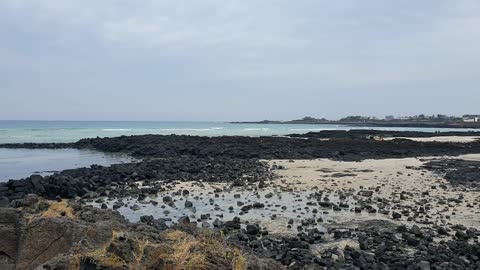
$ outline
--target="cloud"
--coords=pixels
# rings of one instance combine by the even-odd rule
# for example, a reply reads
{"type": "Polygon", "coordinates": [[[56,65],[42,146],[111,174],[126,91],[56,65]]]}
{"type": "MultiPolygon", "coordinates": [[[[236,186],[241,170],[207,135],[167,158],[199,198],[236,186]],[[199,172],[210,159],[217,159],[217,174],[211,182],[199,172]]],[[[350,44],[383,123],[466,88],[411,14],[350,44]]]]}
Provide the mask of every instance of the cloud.
{"type": "Polygon", "coordinates": [[[458,93],[471,93],[472,85],[480,83],[477,73],[480,57],[480,2],[475,0],[427,0],[423,1],[345,0],[267,0],[263,1],[249,0],[145,0],[141,1],[97,0],[1,0],[0,5],[0,58],[8,60],[0,62],[0,83],[13,96],[16,91],[28,92],[29,87],[51,92],[70,91],[81,97],[77,99],[86,103],[91,96],[82,98],[82,91],[109,94],[122,91],[125,100],[134,95],[127,90],[133,88],[145,96],[152,95],[165,96],[166,100],[175,100],[177,93],[219,101],[219,95],[227,102],[240,99],[242,92],[254,93],[268,101],[267,96],[277,92],[276,99],[287,95],[289,100],[279,100],[277,104],[283,104],[292,99],[289,93],[293,91],[301,96],[313,95],[324,96],[337,92],[363,90],[366,94],[398,91],[403,88],[411,92],[448,91],[454,84],[458,93]],[[235,95],[237,99],[228,99],[227,95],[235,95]]]}
{"type": "MultiPolygon", "coordinates": [[[[238,46],[249,48],[268,48],[273,46],[298,48],[304,42],[293,36],[292,27],[296,22],[282,21],[281,14],[275,14],[264,13],[266,6],[261,4],[257,1],[228,0],[224,1],[143,1],[139,5],[126,2],[109,0],[102,1],[80,0],[63,1],[55,0],[38,1],[28,0],[21,1],[11,0],[6,0],[0,4],[9,14],[27,16],[40,25],[58,27],[58,25],[65,27],[62,35],[70,35],[69,30],[82,26],[84,31],[90,32],[107,41],[112,41],[114,45],[143,48],[156,48],[168,46],[189,47],[238,46]]],[[[25,27],[32,27],[31,23],[26,23],[25,27]]],[[[285,10],[278,10],[279,13],[285,10]]]]}

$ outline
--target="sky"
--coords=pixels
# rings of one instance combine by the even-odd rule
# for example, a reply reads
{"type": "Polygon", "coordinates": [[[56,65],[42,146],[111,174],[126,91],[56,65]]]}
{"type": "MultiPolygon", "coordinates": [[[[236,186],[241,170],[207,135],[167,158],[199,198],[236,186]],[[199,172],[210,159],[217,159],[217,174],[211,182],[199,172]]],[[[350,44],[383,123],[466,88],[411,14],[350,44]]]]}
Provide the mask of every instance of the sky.
{"type": "Polygon", "coordinates": [[[299,118],[305,116],[334,119],[349,115],[383,116],[388,115],[441,114],[458,115],[480,112],[480,0],[294,0],[41,0],[0,0],[0,119],[31,120],[117,120],[228,121],[299,118]]]}

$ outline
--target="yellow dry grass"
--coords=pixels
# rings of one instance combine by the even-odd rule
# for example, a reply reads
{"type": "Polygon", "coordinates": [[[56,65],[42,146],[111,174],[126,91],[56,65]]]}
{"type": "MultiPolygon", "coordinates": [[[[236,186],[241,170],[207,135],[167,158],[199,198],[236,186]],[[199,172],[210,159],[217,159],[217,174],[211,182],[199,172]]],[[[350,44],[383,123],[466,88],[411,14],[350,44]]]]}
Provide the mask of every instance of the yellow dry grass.
{"type": "Polygon", "coordinates": [[[246,269],[246,260],[241,251],[237,248],[227,243],[220,234],[211,232],[203,232],[195,237],[182,231],[169,231],[164,234],[164,238],[172,242],[172,253],[161,254],[159,259],[165,261],[171,270],[188,270],[192,269],[204,270],[225,269],[242,270],[246,269]]]}
{"type": "Polygon", "coordinates": [[[69,206],[67,201],[62,201],[60,202],[50,202],[50,206],[49,207],[46,211],[41,214],[41,217],[49,217],[53,218],[58,217],[65,217],[73,219],[75,218],[75,213],[73,209],[69,206]]]}
{"type": "Polygon", "coordinates": [[[98,265],[111,269],[120,269],[125,266],[131,269],[155,269],[178,270],[222,270],[226,269],[239,270],[245,270],[247,261],[245,257],[240,249],[226,242],[221,234],[209,231],[199,233],[195,236],[185,232],[177,230],[162,233],[162,243],[153,243],[143,240],[136,240],[138,247],[134,254],[135,260],[127,262],[118,256],[108,251],[108,247],[112,241],[118,238],[118,232],[112,231],[112,240],[107,242],[103,247],[90,252],[78,253],[71,259],[70,269],[80,269],[80,264],[87,259],[93,261],[98,265]],[[149,253],[144,253],[147,247],[149,248],[149,253]]]}

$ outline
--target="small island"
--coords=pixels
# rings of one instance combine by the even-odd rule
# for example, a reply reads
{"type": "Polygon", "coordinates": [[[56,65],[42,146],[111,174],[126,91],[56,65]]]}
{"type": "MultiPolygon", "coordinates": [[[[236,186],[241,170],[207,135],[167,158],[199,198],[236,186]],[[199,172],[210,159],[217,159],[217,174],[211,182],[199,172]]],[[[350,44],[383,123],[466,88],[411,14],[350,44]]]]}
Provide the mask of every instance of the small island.
{"type": "Polygon", "coordinates": [[[428,116],[428,115],[421,114],[419,115],[403,117],[387,116],[383,118],[364,116],[349,116],[336,120],[329,120],[325,118],[317,118],[308,116],[301,119],[284,121],[278,120],[249,121],[239,122],[230,122],[237,124],[328,124],[345,125],[361,127],[409,127],[442,128],[471,128],[475,129],[480,128],[480,115],[476,115],[470,114],[459,117],[440,114],[428,116]]]}

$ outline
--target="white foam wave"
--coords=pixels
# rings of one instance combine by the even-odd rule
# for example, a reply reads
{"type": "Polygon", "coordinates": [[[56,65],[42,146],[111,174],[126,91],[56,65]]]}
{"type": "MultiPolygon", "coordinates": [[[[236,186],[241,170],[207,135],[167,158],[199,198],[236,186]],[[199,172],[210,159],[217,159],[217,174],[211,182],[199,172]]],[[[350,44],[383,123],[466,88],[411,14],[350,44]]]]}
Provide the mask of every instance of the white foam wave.
{"type": "Polygon", "coordinates": [[[209,131],[212,129],[200,129],[190,128],[180,129],[172,128],[170,129],[159,129],[157,130],[164,131],[209,131]]]}
{"type": "Polygon", "coordinates": [[[327,129],[320,129],[322,128],[318,129],[310,129],[306,128],[308,129],[288,129],[291,131],[318,131],[329,130],[327,129]]]}
{"type": "Polygon", "coordinates": [[[247,131],[267,131],[271,129],[269,128],[245,128],[242,130],[247,131]]]}

